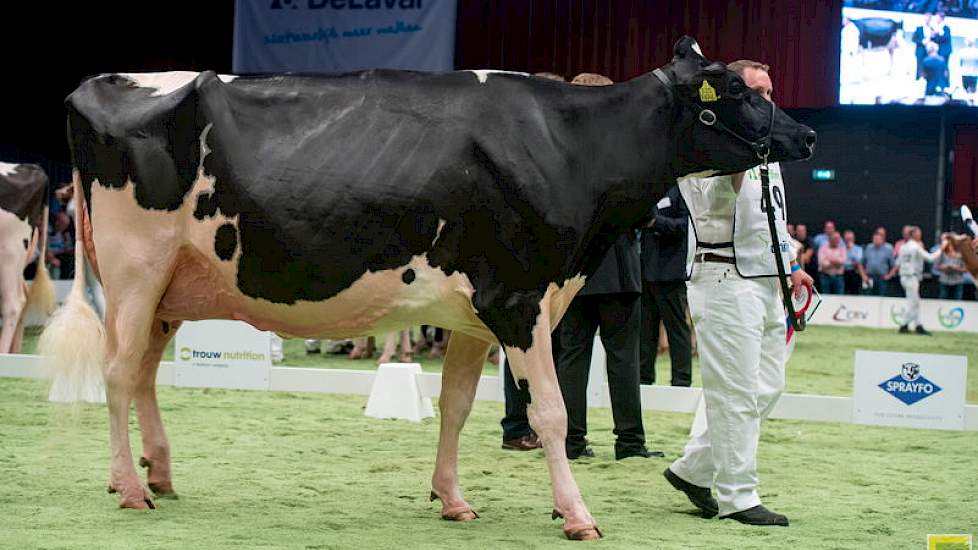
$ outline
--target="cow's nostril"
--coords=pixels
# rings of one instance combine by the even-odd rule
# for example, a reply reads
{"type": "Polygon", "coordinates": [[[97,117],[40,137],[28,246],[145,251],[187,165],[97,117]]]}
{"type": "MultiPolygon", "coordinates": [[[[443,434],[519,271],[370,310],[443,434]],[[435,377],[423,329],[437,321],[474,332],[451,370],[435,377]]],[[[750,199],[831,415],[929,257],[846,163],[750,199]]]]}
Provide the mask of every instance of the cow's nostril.
{"type": "Polygon", "coordinates": [[[816,131],[810,130],[805,136],[804,140],[807,146],[811,148],[816,144],[816,131]]]}

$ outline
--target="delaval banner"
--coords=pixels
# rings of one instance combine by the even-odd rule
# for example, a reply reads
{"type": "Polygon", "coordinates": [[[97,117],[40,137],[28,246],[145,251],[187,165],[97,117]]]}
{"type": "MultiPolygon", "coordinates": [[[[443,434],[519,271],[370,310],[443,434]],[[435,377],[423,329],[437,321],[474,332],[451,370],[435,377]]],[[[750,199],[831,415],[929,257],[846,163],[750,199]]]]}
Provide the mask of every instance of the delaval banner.
{"type": "Polygon", "coordinates": [[[333,73],[375,68],[445,71],[453,69],[456,12],[456,0],[236,0],[233,58],[233,72],[239,74],[294,72],[317,73],[333,73]]]}

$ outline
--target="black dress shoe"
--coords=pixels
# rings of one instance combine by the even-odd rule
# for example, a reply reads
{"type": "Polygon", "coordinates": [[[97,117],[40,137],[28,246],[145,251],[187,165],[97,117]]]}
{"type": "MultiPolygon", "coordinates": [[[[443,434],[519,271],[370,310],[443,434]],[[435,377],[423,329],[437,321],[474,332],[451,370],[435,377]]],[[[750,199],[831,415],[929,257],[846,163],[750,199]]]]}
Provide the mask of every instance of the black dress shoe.
{"type": "Polygon", "coordinates": [[[595,458],[595,453],[591,447],[586,447],[580,451],[568,452],[568,460],[576,460],[580,458],[595,458]]]}
{"type": "Polygon", "coordinates": [[[899,333],[904,334],[909,334],[910,332],[908,325],[902,325],[899,329],[899,333]]]}
{"type": "Polygon", "coordinates": [[[530,451],[536,449],[542,448],[542,444],[536,434],[531,432],[531,433],[520,438],[503,441],[501,448],[505,450],[530,451]]]}
{"type": "Polygon", "coordinates": [[[915,330],[916,333],[920,335],[931,335],[931,333],[925,329],[922,325],[918,325],[915,330]]]}
{"type": "Polygon", "coordinates": [[[660,451],[650,451],[644,447],[637,449],[632,449],[621,451],[616,450],[616,460],[621,460],[632,457],[651,458],[664,458],[665,454],[660,451]]]}
{"type": "Polygon", "coordinates": [[[712,495],[710,489],[705,487],[700,487],[687,482],[672,472],[668,467],[663,473],[667,481],[676,489],[685,493],[691,503],[701,510],[704,518],[712,518],[718,514],[718,503],[712,495]]]}
{"type": "Polygon", "coordinates": [[[772,512],[767,509],[762,505],[757,506],[738,512],[720,517],[720,519],[733,519],[739,522],[750,525],[767,526],[788,526],[789,522],[786,516],[772,512]]]}

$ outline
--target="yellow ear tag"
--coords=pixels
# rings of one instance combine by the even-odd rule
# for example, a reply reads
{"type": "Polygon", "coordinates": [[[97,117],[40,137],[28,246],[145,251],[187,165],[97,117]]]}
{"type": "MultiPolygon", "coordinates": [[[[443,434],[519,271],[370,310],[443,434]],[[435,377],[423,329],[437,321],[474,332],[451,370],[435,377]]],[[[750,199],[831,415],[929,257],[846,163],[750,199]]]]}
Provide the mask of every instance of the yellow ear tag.
{"type": "Polygon", "coordinates": [[[714,102],[718,100],[718,97],[715,90],[708,82],[709,81],[704,80],[699,90],[699,97],[702,102],[714,102]]]}

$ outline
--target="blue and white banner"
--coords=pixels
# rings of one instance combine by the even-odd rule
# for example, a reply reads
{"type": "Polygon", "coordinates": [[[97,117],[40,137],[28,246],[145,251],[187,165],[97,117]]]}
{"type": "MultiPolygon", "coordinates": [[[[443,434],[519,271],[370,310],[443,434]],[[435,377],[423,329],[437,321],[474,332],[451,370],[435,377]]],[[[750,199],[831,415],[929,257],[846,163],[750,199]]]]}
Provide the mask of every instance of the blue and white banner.
{"type": "Polygon", "coordinates": [[[456,14],[456,0],[236,0],[233,58],[233,73],[240,74],[293,72],[330,73],[376,68],[446,71],[453,69],[456,14]]]}

